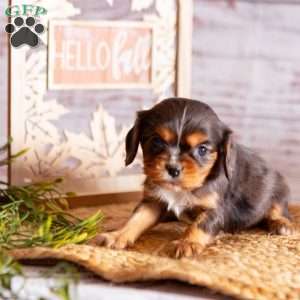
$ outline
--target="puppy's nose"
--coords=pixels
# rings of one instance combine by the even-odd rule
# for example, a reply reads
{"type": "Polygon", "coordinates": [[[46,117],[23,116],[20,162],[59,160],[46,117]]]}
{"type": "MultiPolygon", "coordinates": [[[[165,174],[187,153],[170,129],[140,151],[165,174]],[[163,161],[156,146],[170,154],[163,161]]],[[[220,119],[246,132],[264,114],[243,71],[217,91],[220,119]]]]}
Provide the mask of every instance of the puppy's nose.
{"type": "Polygon", "coordinates": [[[167,166],[166,164],[166,168],[169,175],[174,178],[179,176],[180,174],[180,168],[178,166],[174,165],[172,165],[168,164],[167,166]]]}

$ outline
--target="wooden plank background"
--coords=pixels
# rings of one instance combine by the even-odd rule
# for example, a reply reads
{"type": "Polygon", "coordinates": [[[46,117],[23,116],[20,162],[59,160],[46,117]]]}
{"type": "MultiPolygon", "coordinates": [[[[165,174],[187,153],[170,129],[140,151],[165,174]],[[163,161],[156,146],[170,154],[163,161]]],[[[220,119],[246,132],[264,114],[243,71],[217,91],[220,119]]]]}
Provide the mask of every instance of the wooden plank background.
{"type": "MultiPolygon", "coordinates": [[[[239,141],[258,150],[272,165],[287,176],[293,193],[293,200],[300,201],[300,156],[300,41],[299,37],[300,25],[300,1],[256,1],[194,0],[194,15],[192,89],[192,97],[206,101],[213,107],[223,120],[233,128],[239,141]]],[[[112,92],[106,91],[101,93],[102,100],[110,112],[115,114],[120,121],[128,123],[136,109],[140,109],[148,103],[152,96],[146,93],[116,91],[112,92]],[[116,97],[123,100],[116,105],[116,97]],[[129,104],[128,99],[133,99],[129,104]]],[[[139,13],[129,13],[127,1],[115,0],[113,11],[105,0],[73,0],[74,6],[81,6],[84,19],[115,19],[126,18],[134,20],[139,19],[139,13]]],[[[5,139],[6,134],[7,90],[7,36],[3,29],[8,19],[1,13],[0,24],[2,30],[0,34],[0,138],[1,144],[5,139]]],[[[80,91],[74,92],[65,91],[59,94],[50,91],[50,96],[59,96],[61,102],[71,105],[78,105],[78,119],[66,126],[78,125],[82,128],[86,126],[85,117],[97,105],[99,96],[89,91],[80,91]],[[92,105],[79,112],[80,100],[83,96],[92,105]]],[[[5,1],[0,1],[1,12],[5,9],[5,1]]]]}
{"type": "Polygon", "coordinates": [[[219,1],[199,0],[194,2],[194,11],[192,97],[206,101],[211,105],[225,122],[233,128],[239,141],[244,144],[258,150],[273,167],[281,171],[288,179],[292,192],[293,201],[300,201],[300,60],[300,1],[219,1]]]}

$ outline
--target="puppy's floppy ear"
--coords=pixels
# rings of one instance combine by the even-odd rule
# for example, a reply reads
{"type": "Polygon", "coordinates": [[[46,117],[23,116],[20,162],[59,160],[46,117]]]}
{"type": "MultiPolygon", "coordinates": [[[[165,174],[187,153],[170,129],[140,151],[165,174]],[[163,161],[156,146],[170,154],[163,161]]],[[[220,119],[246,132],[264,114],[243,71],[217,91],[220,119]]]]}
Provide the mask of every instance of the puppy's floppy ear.
{"type": "Polygon", "coordinates": [[[144,111],[141,111],[137,113],[137,115],[134,126],[131,128],[127,134],[126,139],[126,155],[125,164],[126,166],[130,164],[134,159],[137,153],[137,152],[141,137],[141,121],[144,111]]]}
{"type": "Polygon", "coordinates": [[[223,161],[225,174],[228,180],[232,178],[235,166],[236,156],[236,147],[234,142],[233,133],[230,129],[226,129],[224,132],[223,139],[222,152],[224,153],[223,157],[223,161]]]}

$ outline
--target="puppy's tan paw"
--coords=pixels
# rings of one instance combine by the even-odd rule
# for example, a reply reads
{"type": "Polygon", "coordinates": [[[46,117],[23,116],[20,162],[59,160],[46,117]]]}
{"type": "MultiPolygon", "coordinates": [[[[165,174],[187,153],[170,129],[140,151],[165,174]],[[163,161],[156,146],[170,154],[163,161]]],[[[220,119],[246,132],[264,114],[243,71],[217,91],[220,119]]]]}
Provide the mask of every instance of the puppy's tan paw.
{"type": "Polygon", "coordinates": [[[189,240],[179,240],[172,242],[172,243],[174,247],[172,255],[174,258],[191,257],[196,257],[200,255],[204,248],[204,246],[199,243],[187,241],[189,240]]]}
{"type": "Polygon", "coordinates": [[[288,235],[292,235],[296,233],[296,230],[292,223],[287,219],[283,219],[282,217],[282,219],[274,221],[271,222],[270,227],[270,231],[274,234],[288,236],[288,235]]]}
{"type": "Polygon", "coordinates": [[[100,246],[105,246],[109,248],[116,249],[124,249],[129,246],[133,244],[133,242],[130,237],[130,236],[125,233],[121,231],[114,231],[112,232],[102,233],[96,236],[93,241],[96,244],[100,246]]]}

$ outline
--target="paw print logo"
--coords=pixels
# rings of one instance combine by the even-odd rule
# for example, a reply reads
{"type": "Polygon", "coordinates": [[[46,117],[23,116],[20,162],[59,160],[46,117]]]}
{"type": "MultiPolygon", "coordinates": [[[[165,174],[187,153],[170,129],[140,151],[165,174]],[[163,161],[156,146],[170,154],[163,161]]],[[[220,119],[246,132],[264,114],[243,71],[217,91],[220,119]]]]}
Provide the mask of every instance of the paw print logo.
{"type": "Polygon", "coordinates": [[[36,47],[39,43],[39,39],[38,34],[39,34],[43,33],[45,29],[43,25],[39,23],[37,25],[35,18],[31,17],[27,17],[25,21],[22,17],[16,17],[13,22],[6,25],[5,30],[7,33],[12,34],[11,37],[11,45],[15,47],[18,47],[24,44],[26,44],[32,47],[36,47]]]}

